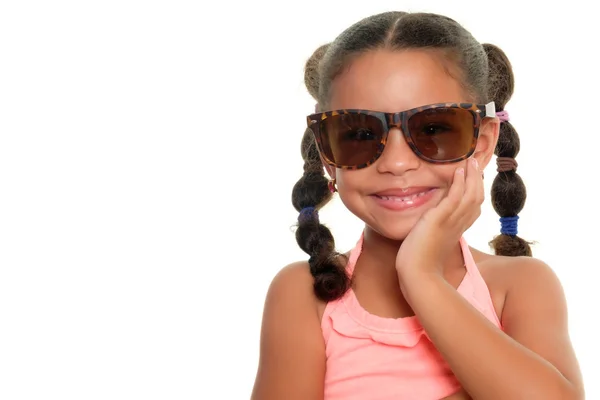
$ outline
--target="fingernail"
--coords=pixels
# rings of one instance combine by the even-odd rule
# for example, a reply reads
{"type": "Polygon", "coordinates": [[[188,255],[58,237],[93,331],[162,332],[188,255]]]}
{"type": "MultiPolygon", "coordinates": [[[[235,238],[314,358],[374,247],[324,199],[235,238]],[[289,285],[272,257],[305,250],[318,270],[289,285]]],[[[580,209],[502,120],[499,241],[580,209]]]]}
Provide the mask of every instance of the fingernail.
{"type": "Polygon", "coordinates": [[[462,168],[458,168],[457,173],[460,174],[464,174],[464,169],[462,168]]]}
{"type": "Polygon", "coordinates": [[[476,158],[473,158],[472,161],[473,165],[477,168],[478,168],[478,162],[476,158]]]}

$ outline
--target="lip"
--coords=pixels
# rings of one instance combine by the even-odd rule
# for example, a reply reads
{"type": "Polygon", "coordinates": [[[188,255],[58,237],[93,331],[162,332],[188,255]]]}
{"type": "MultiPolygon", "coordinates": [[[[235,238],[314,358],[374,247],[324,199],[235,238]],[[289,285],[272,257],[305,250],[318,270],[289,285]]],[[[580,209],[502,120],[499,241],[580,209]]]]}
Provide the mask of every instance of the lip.
{"type": "Polygon", "coordinates": [[[436,188],[434,187],[411,187],[404,189],[394,188],[381,191],[375,193],[372,195],[379,196],[389,196],[402,197],[409,196],[429,191],[436,188]]]}
{"type": "Polygon", "coordinates": [[[410,188],[406,192],[401,189],[394,189],[382,191],[372,195],[371,197],[376,204],[389,210],[396,211],[402,211],[415,209],[420,207],[432,200],[439,189],[432,187],[422,187],[420,188],[410,188]],[[409,196],[415,196],[408,200],[400,200],[399,197],[407,197],[409,196]]]}

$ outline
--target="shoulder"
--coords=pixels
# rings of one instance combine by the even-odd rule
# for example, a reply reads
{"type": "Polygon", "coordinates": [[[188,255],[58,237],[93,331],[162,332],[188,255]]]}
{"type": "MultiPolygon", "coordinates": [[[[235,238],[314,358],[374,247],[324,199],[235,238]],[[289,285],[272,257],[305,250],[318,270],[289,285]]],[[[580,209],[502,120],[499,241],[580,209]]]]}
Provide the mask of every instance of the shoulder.
{"type": "Polygon", "coordinates": [[[325,347],[318,316],[317,299],[313,292],[313,281],[307,262],[295,262],[281,269],[272,280],[267,293],[264,308],[261,332],[259,364],[252,396],[253,399],[291,399],[322,398],[325,367],[325,347]]]}
{"type": "MultiPolygon", "coordinates": [[[[315,311],[319,324],[324,314],[328,303],[316,297],[314,289],[314,277],[312,276],[308,262],[304,261],[298,261],[287,265],[276,274],[271,283],[267,295],[267,302],[272,301],[285,304],[287,298],[296,304],[293,305],[301,305],[315,311]]],[[[342,254],[347,258],[349,254],[342,254]]]]}
{"type": "Polygon", "coordinates": [[[268,291],[267,298],[272,297],[294,297],[298,295],[307,300],[317,300],[313,290],[313,278],[310,272],[310,267],[306,261],[300,261],[289,264],[284,267],[275,275],[270,284],[268,291]]]}
{"type": "Polygon", "coordinates": [[[492,283],[503,287],[505,294],[501,318],[503,331],[524,346],[549,362],[555,367],[583,394],[583,387],[579,365],[570,339],[567,300],[560,280],[553,268],[542,260],[530,257],[511,257],[492,256],[482,262],[482,275],[486,274],[492,283]]]}
{"type": "Polygon", "coordinates": [[[486,255],[481,259],[480,266],[480,270],[487,282],[488,278],[492,284],[503,288],[507,296],[517,294],[523,291],[530,293],[535,293],[540,291],[545,293],[556,294],[557,291],[562,293],[562,285],[555,271],[545,262],[539,259],[524,256],[520,257],[497,256],[493,255],[486,255]]]}
{"type": "Polygon", "coordinates": [[[497,268],[505,277],[506,293],[505,309],[503,315],[504,319],[508,320],[516,314],[522,312],[522,306],[528,306],[540,311],[551,309],[556,316],[566,316],[566,301],[562,284],[555,271],[546,263],[542,260],[530,257],[505,257],[497,268]]]}
{"type": "Polygon", "coordinates": [[[517,257],[490,255],[474,249],[473,254],[476,263],[487,284],[500,288],[505,292],[514,291],[524,287],[530,288],[534,285],[542,288],[551,285],[548,289],[552,288],[556,289],[561,286],[560,282],[555,272],[548,264],[541,260],[536,258],[523,256],[517,257]]]}
{"type": "Polygon", "coordinates": [[[480,253],[478,264],[481,274],[488,285],[491,293],[495,293],[501,296],[500,318],[504,327],[510,328],[513,323],[534,316],[545,315],[549,318],[554,319],[556,323],[562,324],[566,323],[567,307],[563,287],[558,276],[551,266],[539,259],[531,257],[515,257],[488,255],[480,253]]]}
{"type": "Polygon", "coordinates": [[[554,270],[546,263],[542,260],[530,257],[504,257],[508,259],[503,263],[511,279],[513,286],[521,286],[526,285],[530,287],[534,284],[537,286],[555,288],[561,284],[554,270]]]}
{"type": "Polygon", "coordinates": [[[538,299],[550,298],[553,304],[564,307],[565,302],[562,284],[554,270],[544,261],[530,257],[513,257],[492,255],[475,250],[473,256],[481,274],[488,287],[498,314],[504,324],[510,315],[519,310],[523,304],[538,299]]]}
{"type": "Polygon", "coordinates": [[[301,313],[305,318],[309,318],[313,316],[318,320],[321,303],[315,294],[313,289],[314,279],[310,271],[310,267],[306,261],[298,261],[287,265],[280,270],[273,278],[269,286],[265,302],[265,312],[270,310],[282,316],[286,314],[296,314],[301,313]]]}

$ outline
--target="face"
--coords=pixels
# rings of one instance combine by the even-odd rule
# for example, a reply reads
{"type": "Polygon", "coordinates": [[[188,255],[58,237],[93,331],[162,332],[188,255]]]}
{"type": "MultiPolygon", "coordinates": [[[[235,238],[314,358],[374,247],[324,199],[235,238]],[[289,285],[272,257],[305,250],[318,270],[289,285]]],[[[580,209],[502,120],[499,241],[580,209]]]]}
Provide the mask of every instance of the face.
{"type": "MultiPolygon", "coordinates": [[[[326,165],[329,175],[336,179],[340,199],[350,211],[366,223],[368,228],[389,239],[403,240],[425,211],[436,206],[448,193],[455,170],[460,167],[466,167],[467,160],[450,164],[433,164],[419,159],[411,149],[398,128],[391,128],[383,154],[371,165],[363,169],[351,170],[334,169],[326,165]]],[[[328,109],[361,109],[385,112],[397,112],[435,103],[450,103],[473,102],[465,93],[459,82],[448,73],[447,65],[442,63],[439,55],[428,51],[414,50],[396,51],[378,50],[363,54],[358,58],[334,80],[328,109]]],[[[485,118],[482,122],[476,149],[472,156],[478,159],[481,171],[487,165],[492,156],[497,141],[499,124],[497,119],[485,118]]]]}

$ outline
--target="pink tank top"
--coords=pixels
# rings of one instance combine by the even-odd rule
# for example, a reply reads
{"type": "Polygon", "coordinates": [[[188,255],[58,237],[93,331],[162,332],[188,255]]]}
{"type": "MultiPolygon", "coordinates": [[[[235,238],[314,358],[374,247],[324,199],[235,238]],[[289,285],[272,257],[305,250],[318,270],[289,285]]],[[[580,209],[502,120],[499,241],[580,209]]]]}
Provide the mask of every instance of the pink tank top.
{"type": "MultiPolygon", "coordinates": [[[[421,326],[416,316],[395,319],[379,317],[369,313],[361,307],[352,288],[342,298],[327,304],[321,324],[326,346],[325,400],[394,400],[399,399],[438,400],[457,392],[460,388],[460,384],[421,326]]],[[[501,328],[499,319],[495,312],[489,291],[474,261],[466,241],[462,237],[460,242],[466,267],[466,273],[457,290],[472,305],[496,325],[501,328]]],[[[351,276],[362,249],[363,234],[350,255],[346,272],[351,276]]]]}

